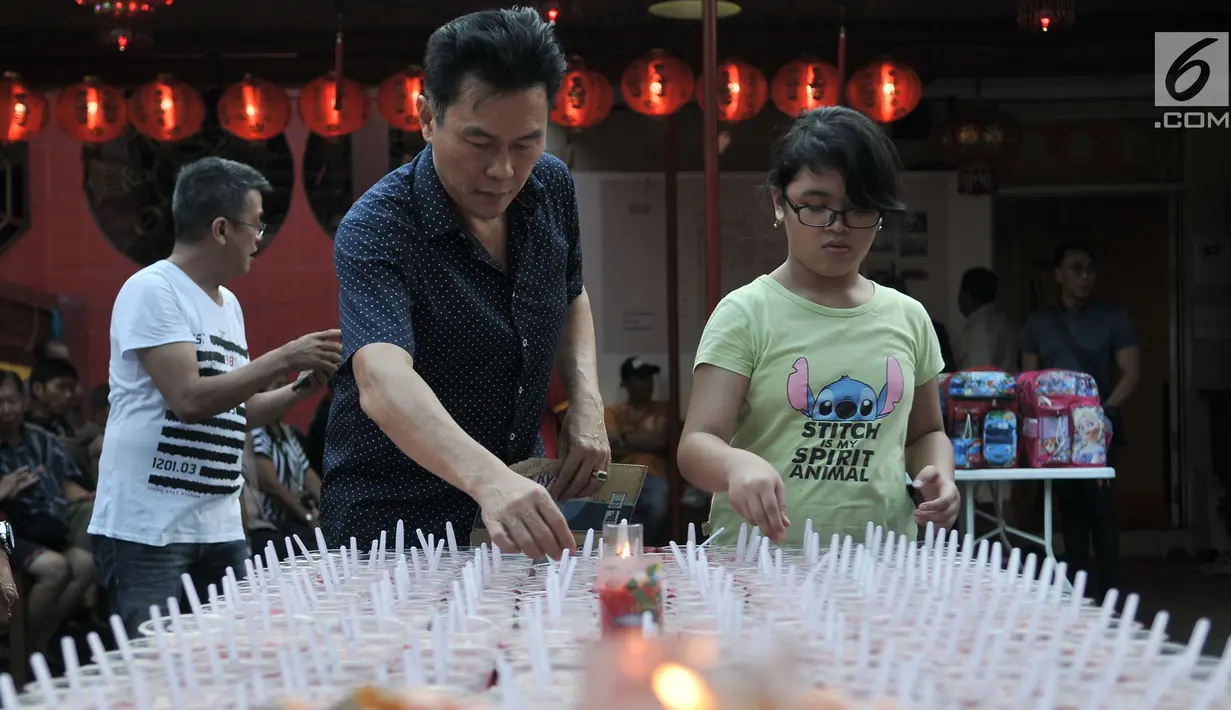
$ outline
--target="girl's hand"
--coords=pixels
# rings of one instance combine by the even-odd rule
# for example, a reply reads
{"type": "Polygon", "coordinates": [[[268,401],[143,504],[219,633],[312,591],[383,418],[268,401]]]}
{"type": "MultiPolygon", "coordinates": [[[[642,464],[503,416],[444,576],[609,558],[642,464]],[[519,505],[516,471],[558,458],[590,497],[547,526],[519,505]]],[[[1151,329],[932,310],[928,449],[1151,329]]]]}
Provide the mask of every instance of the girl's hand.
{"type": "Polygon", "coordinates": [[[781,476],[766,462],[758,457],[750,457],[756,460],[743,463],[728,479],[728,496],[734,510],[747,522],[760,528],[763,534],[776,543],[785,538],[787,529],[791,524],[786,515],[785,489],[781,476]]]}
{"type": "Polygon", "coordinates": [[[916,524],[925,525],[930,521],[938,527],[949,529],[956,520],[960,510],[961,502],[960,493],[954,481],[944,475],[934,466],[928,464],[914,479],[914,487],[921,491],[924,501],[917,508],[914,514],[916,524]]]}

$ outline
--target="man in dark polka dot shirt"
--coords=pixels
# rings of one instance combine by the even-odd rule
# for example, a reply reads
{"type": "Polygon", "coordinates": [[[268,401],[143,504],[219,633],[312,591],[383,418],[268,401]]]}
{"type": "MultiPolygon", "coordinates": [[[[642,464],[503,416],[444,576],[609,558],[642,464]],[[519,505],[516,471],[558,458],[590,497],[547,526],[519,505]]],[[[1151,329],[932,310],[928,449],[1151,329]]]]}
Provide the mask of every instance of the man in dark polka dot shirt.
{"type": "Polygon", "coordinates": [[[424,95],[417,101],[427,149],[375,185],[354,205],[336,232],[335,263],[340,283],[340,311],[346,361],[338,374],[326,439],[322,526],[331,547],[355,537],[364,545],[404,519],[408,527],[442,537],[450,520],[464,541],[479,510],[496,543],[504,550],[556,557],[573,542],[566,523],[552,499],[567,499],[598,492],[611,461],[597,379],[593,318],[583,283],[577,202],[572,178],[562,162],[544,152],[549,109],[562,81],[566,62],[549,26],[531,9],[474,12],[440,28],[429,38],[424,63],[424,95]],[[560,437],[561,473],[550,491],[508,469],[509,465],[542,453],[539,427],[553,365],[561,375],[571,404],[560,437]]]}

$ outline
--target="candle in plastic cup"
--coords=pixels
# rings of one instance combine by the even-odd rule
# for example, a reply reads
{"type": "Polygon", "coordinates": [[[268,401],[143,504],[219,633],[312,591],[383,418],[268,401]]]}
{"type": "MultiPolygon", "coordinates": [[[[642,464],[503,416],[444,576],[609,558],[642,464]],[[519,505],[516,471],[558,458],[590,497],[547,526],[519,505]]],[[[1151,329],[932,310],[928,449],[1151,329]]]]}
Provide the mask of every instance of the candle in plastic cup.
{"type": "Polygon", "coordinates": [[[660,562],[648,560],[636,554],[626,557],[609,556],[603,559],[599,569],[598,581],[601,627],[604,636],[624,632],[640,632],[642,625],[642,614],[649,612],[656,627],[662,628],[664,599],[660,562]]]}

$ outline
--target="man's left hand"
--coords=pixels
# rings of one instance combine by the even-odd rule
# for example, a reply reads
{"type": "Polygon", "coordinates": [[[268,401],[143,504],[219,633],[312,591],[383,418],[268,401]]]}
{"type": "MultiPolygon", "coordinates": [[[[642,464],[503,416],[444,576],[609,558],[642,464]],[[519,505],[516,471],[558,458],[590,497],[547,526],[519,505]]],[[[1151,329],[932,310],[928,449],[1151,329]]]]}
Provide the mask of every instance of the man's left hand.
{"type": "Polygon", "coordinates": [[[305,394],[313,392],[327,385],[331,376],[328,372],[317,370],[316,371],[302,372],[299,376],[294,384],[294,390],[301,394],[305,394]]]}
{"type": "Polygon", "coordinates": [[[929,465],[923,468],[915,479],[914,486],[922,492],[923,501],[917,508],[914,514],[915,523],[924,525],[931,521],[938,527],[949,529],[956,520],[960,509],[961,501],[960,493],[954,481],[943,475],[935,466],[929,465]]]}
{"type": "Polygon", "coordinates": [[[598,407],[570,406],[565,416],[558,446],[558,453],[561,463],[559,474],[550,487],[551,496],[557,500],[567,500],[594,495],[602,488],[611,464],[611,453],[603,412],[598,407]]]}

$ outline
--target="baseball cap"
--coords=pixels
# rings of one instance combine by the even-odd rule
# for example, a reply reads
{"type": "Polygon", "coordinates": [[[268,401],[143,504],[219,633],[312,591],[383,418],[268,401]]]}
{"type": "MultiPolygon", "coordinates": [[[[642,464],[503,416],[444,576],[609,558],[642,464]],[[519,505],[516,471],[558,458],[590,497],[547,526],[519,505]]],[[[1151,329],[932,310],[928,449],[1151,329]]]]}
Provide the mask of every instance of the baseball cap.
{"type": "Polygon", "coordinates": [[[620,370],[621,380],[627,380],[635,376],[651,376],[657,374],[661,371],[660,367],[645,361],[639,356],[635,356],[627,359],[622,363],[620,370]]]}

